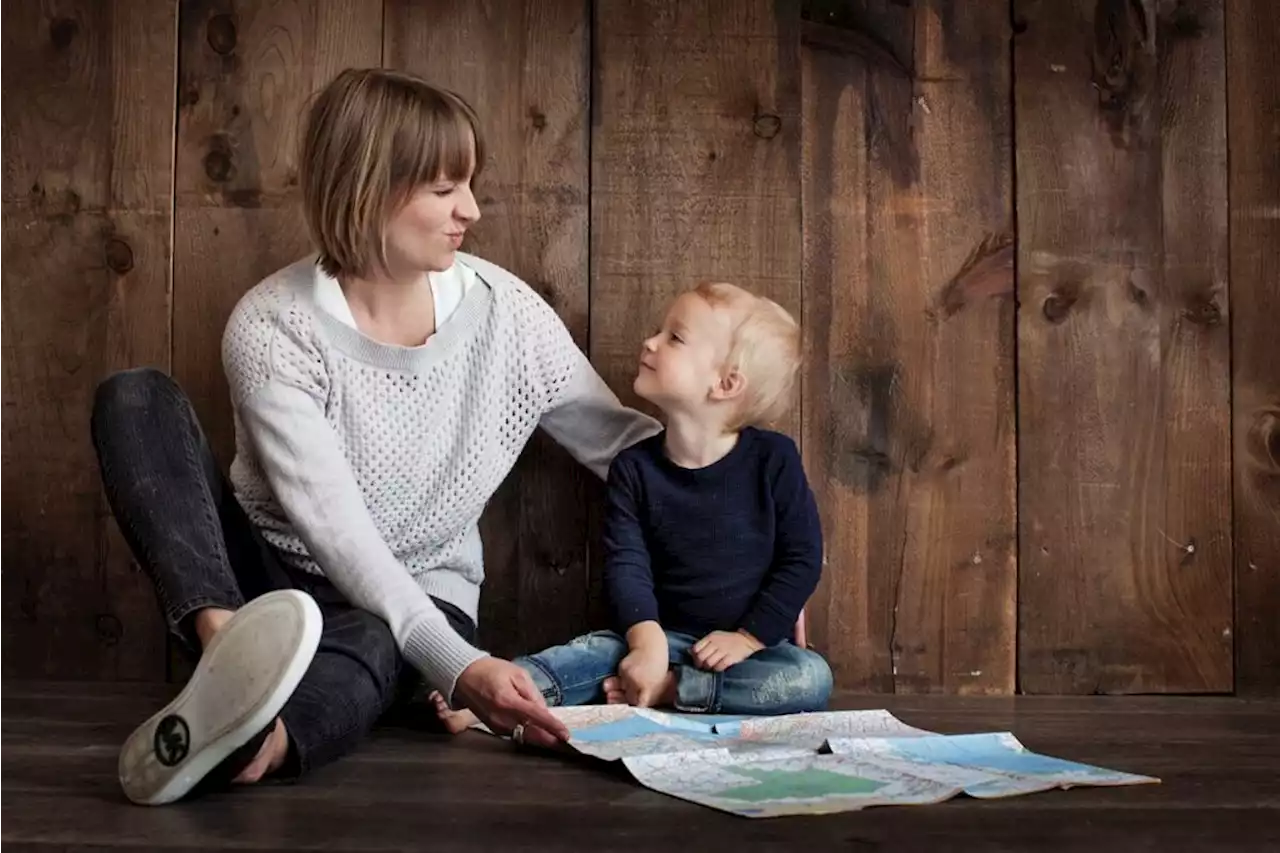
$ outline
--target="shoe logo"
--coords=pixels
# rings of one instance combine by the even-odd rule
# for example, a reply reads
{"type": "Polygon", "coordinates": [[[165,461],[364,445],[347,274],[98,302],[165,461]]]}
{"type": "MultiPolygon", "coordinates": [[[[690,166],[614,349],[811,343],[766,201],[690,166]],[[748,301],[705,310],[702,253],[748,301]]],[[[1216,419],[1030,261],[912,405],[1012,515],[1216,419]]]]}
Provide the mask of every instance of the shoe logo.
{"type": "Polygon", "coordinates": [[[161,764],[167,767],[175,766],[187,756],[190,746],[190,734],[188,724],[178,715],[170,715],[163,718],[156,727],[153,746],[154,752],[161,764]]]}

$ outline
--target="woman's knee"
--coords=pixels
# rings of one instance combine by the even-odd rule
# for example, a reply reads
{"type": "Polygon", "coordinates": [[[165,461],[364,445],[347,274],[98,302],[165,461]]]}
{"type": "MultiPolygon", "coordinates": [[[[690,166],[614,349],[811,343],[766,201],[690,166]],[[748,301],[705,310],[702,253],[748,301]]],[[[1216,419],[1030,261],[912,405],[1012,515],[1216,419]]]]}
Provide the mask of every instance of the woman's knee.
{"type": "Polygon", "coordinates": [[[352,688],[366,694],[367,699],[377,696],[379,706],[390,703],[395,696],[402,667],[402,660],[398,646],[388,624],[376,615],[361,609],[353,609],[326,614],[324,627],[317,653],[317,665],[331,670],[340,679],[350,679],[352,688]]]}
{"type": "Polygon", "coordinates": [[[156,368],[135,368],[114,373],[100,382],[95,390],[91,419],[95,433],[103,427],[136,417],[144,413],[154,413],[159,407],[185,400],[184,395],[171,377],[156,368]]]}

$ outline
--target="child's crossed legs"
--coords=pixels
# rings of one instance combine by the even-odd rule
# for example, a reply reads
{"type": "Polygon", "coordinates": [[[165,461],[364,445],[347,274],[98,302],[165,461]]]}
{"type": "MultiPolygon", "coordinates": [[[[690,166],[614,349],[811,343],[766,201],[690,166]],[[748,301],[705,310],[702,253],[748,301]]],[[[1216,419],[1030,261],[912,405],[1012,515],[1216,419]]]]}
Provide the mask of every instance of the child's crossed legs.
{"type": "MultiPolygon", "coordinates": [[[[690,635],[666,631],[671,666],[669,680],[660,703],[681,711],[719,714],[776,715],[824,710],[832,689],[832,676],[829,666],[819,654],[786,641],[764,649],[722,672],[703,671],[694,665],[690,649],[700,639],[690,635]]],[[[579,705],[621,701],[621,693],[606,694],[605,682],[617,675],[618,666],[629,650],[625,639],[612,631],[600,631],[581,636],[565,644],[513,660],[528,672],[550,706],[579,705]]],[[[467,712],[451,713],[440,697],[436,697],[437,710],[451,731],[459,732],[475,721],[467,712]]]]}

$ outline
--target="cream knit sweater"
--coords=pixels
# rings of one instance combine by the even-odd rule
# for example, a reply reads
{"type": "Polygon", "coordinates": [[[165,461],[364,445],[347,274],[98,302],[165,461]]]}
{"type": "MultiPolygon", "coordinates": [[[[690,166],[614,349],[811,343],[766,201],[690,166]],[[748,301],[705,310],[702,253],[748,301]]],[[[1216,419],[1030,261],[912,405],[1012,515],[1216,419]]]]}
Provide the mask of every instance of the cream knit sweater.
{"type": "Polygon", "coordinates": [[[463,669],[485,654],[458,637],[428,595],[451,602],[475,619],[484,572],[478,522],[485,506],[539,425],[602,479],[617,452],[658,431],[659,423],[623,406],[595,372],[554,311],[522,281],[498,266],[459,252],[458,259],[477,274],[449,318],[423,346],[408,348],[377,343],[316,305],[317,279],[324,274],[309,257],[266,278],[239,301],[223,334],[223,361],[234,403],[237,448],[230,475],[239,501],[266,539],[296,567],[326,576],[352,603],[385,619],[407,660],[448,697],[463,669]]]}

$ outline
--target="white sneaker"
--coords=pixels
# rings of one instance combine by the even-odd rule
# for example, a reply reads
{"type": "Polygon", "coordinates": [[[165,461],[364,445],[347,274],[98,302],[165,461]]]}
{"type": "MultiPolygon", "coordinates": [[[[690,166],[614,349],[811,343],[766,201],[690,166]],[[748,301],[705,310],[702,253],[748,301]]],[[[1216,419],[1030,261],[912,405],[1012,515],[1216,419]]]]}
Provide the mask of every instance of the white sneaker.
{"type": "Polygon", "coordinates": [[[216,775],[228,782],[254,758],[279,713],[303,677],[318,647],[322,626],[321,612],[311,596],[296,590],[279,590],[257,597],[236,612],[218,632],[203,653],[189,682],[175,699],[133,732],[122,748],[118,765],[119,778],[127,798],[141,805],[160,805],[178,800],[207,777],[216,775]]]}

